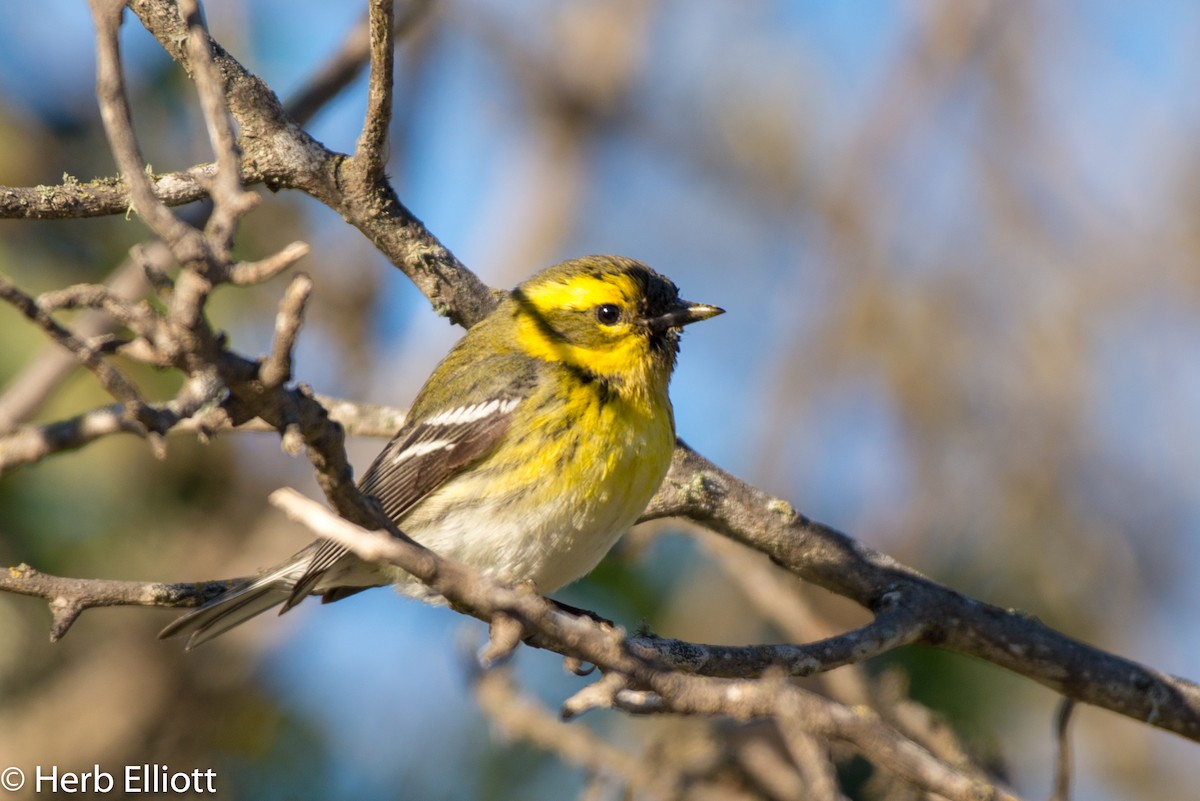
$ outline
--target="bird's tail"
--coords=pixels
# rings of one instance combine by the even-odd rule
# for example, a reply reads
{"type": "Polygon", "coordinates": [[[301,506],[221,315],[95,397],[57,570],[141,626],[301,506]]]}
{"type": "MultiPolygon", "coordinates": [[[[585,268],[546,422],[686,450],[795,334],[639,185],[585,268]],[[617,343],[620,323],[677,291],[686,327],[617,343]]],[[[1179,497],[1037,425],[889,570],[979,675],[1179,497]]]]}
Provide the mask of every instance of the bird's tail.
{"type": "Polygon", "coordinates": [[[159,633],[159,638],[167,638],[186,634],[190,635],[186,646],[189,650],[292,598],[294,589],[306,572],[312,558],[312,548],[300,552],[287,561],[257,577],[231,589],[204,605],[176,619],[159,633]]]}

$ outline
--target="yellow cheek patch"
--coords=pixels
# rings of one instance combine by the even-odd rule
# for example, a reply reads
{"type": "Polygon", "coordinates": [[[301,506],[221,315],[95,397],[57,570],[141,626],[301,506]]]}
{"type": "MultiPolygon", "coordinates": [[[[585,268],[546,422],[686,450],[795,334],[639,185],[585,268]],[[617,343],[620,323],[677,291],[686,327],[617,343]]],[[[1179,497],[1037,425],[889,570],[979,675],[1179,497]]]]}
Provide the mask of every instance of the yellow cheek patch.
{"type": "Polygon", "coordinates": [[[647,355],[648,345],[644,337],[629,335],[619,337],[599,348],[586,348],[548,335],[534,315],[522,314],[518,322],[517,338],[524,350],[531,356],[549,361],[559,362],[587,369],[591,373],[607,377],[631,378],[631,373],[640,368],[647,355]]]}

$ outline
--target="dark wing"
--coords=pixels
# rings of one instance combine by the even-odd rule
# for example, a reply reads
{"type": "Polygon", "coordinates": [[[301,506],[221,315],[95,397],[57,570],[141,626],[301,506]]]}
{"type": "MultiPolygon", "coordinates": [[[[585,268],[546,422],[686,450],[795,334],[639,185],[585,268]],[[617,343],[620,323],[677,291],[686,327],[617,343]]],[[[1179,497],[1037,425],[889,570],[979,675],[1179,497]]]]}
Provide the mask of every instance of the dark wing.
{"type": "MultiPolygon", "coordinates": [[[[513,413],[523,398],[515,394],[446,410],[404,426],[376,458],[360,482],[360,489],[366,495],[375,498],[389,518],[397,523],[423,498],[457,473],[486,454],[508,429],[513,413]]],[[[284,607],[285,611],[298,603],[311,592],[326,571],[347,553],[347,549],[331,541],[321,541],[305,573],[298,582],[284,607]]],[[[362,588],[346,588],[349,592],[327,591],[325,600],[336,600],[362,588]]]]}
{"type": "Polygon", "coordinates": [[[409,431],[402,430],[375,460],[359,483],[363,493],[376,499],[391,520],[398,521],[422,498],[465,466],[484,455],[507,429],[520,398],[493,398],[489,401],[460,407],[437,414],[417,423],[409,431]]]}

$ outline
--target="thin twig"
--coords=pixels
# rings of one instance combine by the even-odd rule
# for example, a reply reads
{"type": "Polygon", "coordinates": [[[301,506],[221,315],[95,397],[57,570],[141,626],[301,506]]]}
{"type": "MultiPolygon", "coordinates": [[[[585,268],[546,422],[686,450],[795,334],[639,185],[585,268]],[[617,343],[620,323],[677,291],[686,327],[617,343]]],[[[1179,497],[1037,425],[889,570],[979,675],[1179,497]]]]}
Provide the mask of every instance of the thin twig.
{"type": "Polygon", "coordinates": [[[749,677],[762,675],[771,670],[782,670],[788,675],[802,677],[861,662],[921,638],[926,625],[900,603],[881,611],[874,620],[858,629],[815,642],[799,644],[737,646],[708,645],[646,636],[631,638],[629,645],[632,650],[672,668],[702,675],[725,677],[749,677]]]}
{"type": "MultiPolygon", "coordinates": [[[[352,83],[369,63],[371,50],[369,13],[345,37],[340,47],[309,79],[300,89],[285,102],[284,107],[293,119],[302,124],[308,122],[320,109],[352,83]]],[[[398,41],[414,29],[424,18],[432,6],[432,0],[410,0],[397,12],[393,28],[394,40],[398,41]]]]}
{"type": "Polygon", "coordinates": [[[1063,698],[1059,705],[1056,717],[1055,730],[1055,739],[1057,755],[1054,777],[1053,791],[1049,801],[1069,801],[1073,760],[1070,739],[1070,724],[1072,720],[1072,714],[1076,705],[1074,700],[1069,698],[1063,698]]]}
{"type": "Polygon", "coordinates": [[[97,96],[109,145],[128,190],[132,207],[146,224],[171,247],[172,252],[184,262],[201,261],[207,252],[199,233],[177,218],[157,196],[145,170],[145,163],[134,133],[121,64],[118,33],[126,0],[89,0],[96,29],[97,53],[97,96]]]}
{"type": "MultiPolygon", "coordinates": [[[[126,186],[120,178],[106,177],[84,182],[68,176],[61,185],[25,187],[0,186],[0,218],[25,219],[73,219],[124,214],[131,204],[126,186]]],[[[338,52],[307,79],[285,105],[286,113],[299,123],[305,123],[349,86],[369,62],[370,42],[368,21],[366,16],[347,36],[338,52]]],[[[217,165],[209,162],[180,171],[151,175],[155,195],[169,207],[189,204],[208,196],[212,178],[216,175],[217,165]]],[[[433,0],[410,0],[396,16],[394,29],[397,40],[415,29],[431,8],[433,0]]],[[[239,166],[242,182],[247,185],[263,182],[264,176],[253,159],[243,159],[239,166]]]]}
{"type": "MultiPolygon", "coordinates": [[[[362,163],[326,149],[288,118],[279,101],[266,85],[227,53],[217,48],[214,55],[224,79],[231,112],[239,125],[247,155],[261,169],[265,179],[275,185],[298,188],[325,204],[362,232],[393,264],[402,270],[432,303],[436,312],[465,327],[475,324],[496,306],[497,297],[487,285],[468,269],[402,204],[383,174],[359,168],[362,163]]],[[[168,0],[131,0],[130,8],[171,56],[186,66],[187,52],[179,44],[187,38],[173,6],[168,0]]]]}
{"type": "Polygon", "coordinates": [[[515,617],[499,612],[492,617],[489,626],[489,639],[477,654],[478,662],[483,669],[490,670],[508,660],[516,651],[525,633],[524,625],[515,617]]]}
{"type": "Polygon", "coordinates": [[[227,272],[227,280],[236,286],[247,286],[264,282],[278,274],[308,254],[310,249],[307,243],[296,240],[270,256],[254,262],[241,262],[231,265],[227,272]]]}
{"type": "MultiPolygon", "coordinates": [[[[37,411],[61,383],[80,363],[74,352],[60,347],[48,346],[45,351],[35,355],[21,373],[12,379],[0,399],[0,432],[9,432],[37,411]]],[[[144,273],[136,262],[127,258],[112,272],[105,286],[111,297],[130,301],[145,290],[146,282],[144,273]]],[[[75,323],[74,336],[82,341],[109,333],[117,327],[117,321],[110,315],[96,309],[83,314],[75,323]]]]}
{"type": "Polygon", "coordinates": [[[510,736],[557,755],[567,763],[620,778],[629,790],[638,797],[659,798],[675,798],[679,787],[683,786],[683,778],[667,766],[657,763],[653,765],[608,743],[584,727],[568,725],[557,719],[535,700],[518,693],[505,670],[474,671],[473,687],[480,708],[492,723],[510,736]]]}
{"type": "Polygon", "coordinates": [[[20,466],[35,463],[53,454],[77,449],[98,439],[117,433],[141,433],[141,427],[130,419],[121,405],[113,405],[92,410],[67,420],[41,425],[26,425],[0,437],[0,477],[20,466]]]}
{"type": "MultiPolygon", "coordinates": [[[[74,417],[50,423],[23,426],[0,436],[0,476],[20,466],[34,463],[55,454],[80,448],[98,439],[121,433],[137,433],[141,430],[128,416],[120,405],[110,405],[85,412],[74,417]]],[[[328,411],[328,419],[340,425],[351,436],[389,438],[398,430],[405,417],[404,409],[382,405],[361,403],[317,394],[313,399],[328,411]]],[[[224,408],[216,406],[198,416],[176,414],[169,404],[148,404],[143,413],[155,416],[156,430],[174,435],[199,434],[204,438],[223,431],[258,432],[278,431],[275,427],[257,417],[235,425],[224,408]]]]}
{"type": "Polygon", "coordinates": [[[213,211],[205,228],[206,238],[220,262],[227,262],[237,221],[257,204],[259,196],[243,189],[240,177],[241,154],[237,144],[227,107],[223,85],[214,65],[210,38],[196,0],[180,0],[180,7],[188,33],[188,50],[192,72],[209,138],[216,157],[217,170],[212,189],[213,211]]]}
{"type": "Polygon", "coordinates": [[[567,720],[593,710],[614,708],[617,704],[617,695],[630,689],[630,680],[628,676],[616,671],[610,671],[602,674],[600,679],[583,687],[565,700],[560,707],[560,716],[567,720]]]}
{"type": "MultiPolygon", "coordinates": [[[[50,186],[18,187],[0,186],[0,218],[23,219],[76,219],[124,214],[130,209],[131,203],[127,184],[120,177],[104,177],[84,182],[68,176],[62,184],[50,186]]],[[[155,196],[166,205],[178,206],[194,202],[208,196],[208,182],[216,171],[216,164],[202,164],[177,172],[171,172],[149,176],[155,196]]],[[[259,182],[263,178],[257,171],[242,175],[247,182],[259,182]]],[[[250,169],[253,165],[245,164],[242,169],[250,169]]]]}
{"type": "Polygon", "coordinates": [[[839,788],[835,766],[829,753],[829,747],[790,720],[780,719],[780,730],[785,744],[801,776],[806,788],[806,797],[812,801],[848,801],[839,788]]]}
{"type": "Polygon", "coordinates": [[[871,687],[871,704],[887,722],[899,731],[945,761],[968,773],[973,771],[986,780],[987,775],[982,767],[978,766],[952,726],[943,716],[910,698],[907,675],[899,666],[890,666],[877,676],[871,687]]]}
{"type": "Polygon", "coordinates": [[[82,612],[89,608],[115,606],[191,607],[200,605],[222,594],[243,579],[174,584],[92,579],[74,579],[48,575],[24,564],[0,570],[0,590],[42,598],[48,601],[53,617],[50,639],[55,642],[62,637],[82,612]]]}
{"type": "Polygon", "coordinates": [[[260,373],[260,378],[267,389],[279,387],[292,378],[292,356],[303,319],[304,310],[313,287],[312,279],[302,273],[295,274],[285,293],[276,316],[275,331],[271,352],[264,361],[260,373]]]}
{"type": "Polygon", "coordinates": [[[366,183],[383,180],[386,168],[388,131],[391,120],[394,60],[393,26],[394,0],[369,0],[370,51],[370,68],[368,86],[367,109],[352,161],[366,183]]]}
{"type": "Polygon", "coordinates": [[[125,376],[101,357],[95,348],[90,347],[58,323],[32,298],[20,290],[4,276],[0,274],[0,298],[10,304],[38,326],[58,344],[74,355],[78,361],[94,373],[106,391],[125,406],[127,411],[137,411],[144,405],[139,392],[125,376]]]}
{"type": "MultiPolygon", "coordinates": [[[[773,563],[760,552],[746,548],[730,539],[697,525],[687,526],[704,549],[711,553],[714,562],[767,620],[780,629],[789,641],[806,643],[838,636],[835,629],[818,615],[802,592],[802,585],[795,575],[773,563]]],[[[844,669],[822,674],[822,680],[832,698],[848,704],[869,704],[872,697],[870,682],[864,669],[849,662],[844,669]]]]}
{"type": "Polygon", "coordinates": [[[750,724],[731,736],[726,737],[730,754],[738,766],[761,792],[754,794],[755,798],[764,798],[792,801],[810,801],[810,791],[794,760],[769,733],[774,733],[778,727],[762,724],[750,724]]]}

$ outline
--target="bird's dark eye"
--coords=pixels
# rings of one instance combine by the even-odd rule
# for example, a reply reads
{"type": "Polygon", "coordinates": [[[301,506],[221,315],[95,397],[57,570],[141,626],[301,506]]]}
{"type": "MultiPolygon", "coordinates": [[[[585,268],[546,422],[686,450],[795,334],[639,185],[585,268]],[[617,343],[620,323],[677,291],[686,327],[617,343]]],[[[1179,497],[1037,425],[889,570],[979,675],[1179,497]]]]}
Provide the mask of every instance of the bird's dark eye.
{"type": "Polygon", "coordinates": [[[622,315],[621,308],[614,304],[601,304],[595,308],[595,316],[598,322],[603,325],[613,325],[620,321],[622,315]]]}

